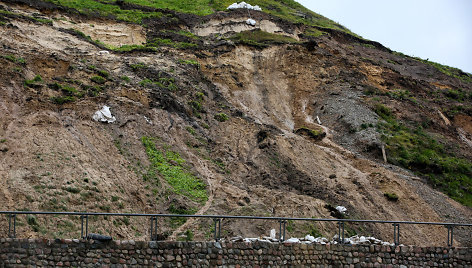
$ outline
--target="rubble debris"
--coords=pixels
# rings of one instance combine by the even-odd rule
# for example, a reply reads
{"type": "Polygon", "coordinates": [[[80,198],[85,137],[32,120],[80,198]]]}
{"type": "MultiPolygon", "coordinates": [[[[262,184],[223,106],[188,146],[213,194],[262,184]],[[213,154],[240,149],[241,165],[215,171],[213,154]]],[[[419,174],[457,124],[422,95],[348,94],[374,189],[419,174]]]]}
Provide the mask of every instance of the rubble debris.
{"type": "Polygon", "coordinates": [[[110,123],[112,123],[116,121],[116,118],[111,114],[110,107],[104,105],[101,110],[95,112],[95,113],[92,118],[95,121],[110,123]]]}
{"type": "Polygon", "coordinates": [[[262,11],[262,9],[257,5],[253,6],[250,4],[243,2],[239,2],[241,3],[234,3],[227,7],[229,8],[226,8],[230,10],[233,9],[238,9],[242,8],[245,9],[249,9],[258,11],[262,11]]]}

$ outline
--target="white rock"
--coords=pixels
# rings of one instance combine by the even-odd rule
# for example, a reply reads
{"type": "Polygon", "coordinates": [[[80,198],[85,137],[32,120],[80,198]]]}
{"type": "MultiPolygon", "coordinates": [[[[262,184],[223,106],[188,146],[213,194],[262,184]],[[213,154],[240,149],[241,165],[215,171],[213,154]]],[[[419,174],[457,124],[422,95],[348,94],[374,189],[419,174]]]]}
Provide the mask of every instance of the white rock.
{"type": "Polygon", "coordinates": [[[310,235],[306,235],[305,238],[305,240],[312,242],[315,242],[316,241],[315,237],[314,237],[310,235]]]}
{"type": "Polygon", "coordinates": [[[285,241],[287,243],[300,243],[300,239],[296,238],[291,238],[285,241]]]}
{"type": "Polygon", "coordinates": [[[246,22],[246,24],[254,26],[256,25],[256,21],[252,19],[248,19],[246,22]]]}
{"type": "Polygon", "coordinates": [[[93,120],[102,122],[111,123],[115,122],[116,120],[116,118],[111,114],[110,107],[104,105],[101,110],[95,112],[95,113],[92,118],[93,120]]]}
{"type": "Polygon", "coordinates": [[[101,51],[99,51],[98,54],[101,55],[106,55],[110,54],[110,52],[105,50],[101,51]]]}
{"type": "Polygon", "coordinates": [[[276,239],[276,230],[275,229],[271,229],[270,234],[270,238],[272,239],[276,239]]]}
{"type": "Polygon", "coordinates": [[[147,123],[152,125],[152,121],[150,119],[145,116],[144,117],[144,118],[147,123]]]}
{"type": "Polygon", "coordinates": [[[337,210],[341,213],[343,213],[343,214],[348,210],[343,206],[337,206],[336,209],[337,210]]]}

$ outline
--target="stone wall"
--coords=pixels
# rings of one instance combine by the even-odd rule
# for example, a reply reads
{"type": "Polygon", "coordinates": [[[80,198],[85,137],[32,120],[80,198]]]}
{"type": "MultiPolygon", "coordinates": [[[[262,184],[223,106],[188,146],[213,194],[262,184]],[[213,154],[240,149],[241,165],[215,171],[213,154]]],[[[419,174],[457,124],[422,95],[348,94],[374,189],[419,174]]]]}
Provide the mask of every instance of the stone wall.
{"type": "Polygon", "coordinates": [[[472,248],[417,247],[407,246],[392,247],[388,246],[369,245],[299,244],[257,242],[253,243],[207,242],[155,242],[115,241],[104,243],[82,240],[64,240],[0,239],[0,267],[62,266],[83,267],[117,267],[140,266],[171,267],[212,267],[216,266],[229,267],[276,267],[280,266],[291,267],[329,267],[472,267],[472,248]]]}

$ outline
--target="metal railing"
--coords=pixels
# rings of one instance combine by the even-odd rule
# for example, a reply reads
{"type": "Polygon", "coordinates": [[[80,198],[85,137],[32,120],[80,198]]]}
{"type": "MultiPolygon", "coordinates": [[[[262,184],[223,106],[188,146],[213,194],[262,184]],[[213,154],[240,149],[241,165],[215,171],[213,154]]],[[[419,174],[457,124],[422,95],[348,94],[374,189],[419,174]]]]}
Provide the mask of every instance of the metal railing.
{"type": "Polygon", "coordinates": [[[342,219],[308,218],[295,218],[273,217],[240,216],[222,215],[193,215],[159,214],[142,214],[120,213],[104,213],[82,212],[50,212],[28,211],[0,211],[0,214],[7,215],[9,224],[8,231],[8,236],[12,238],[16,238],[16,215],[61,215],[78,216],[81,221],[81,238],[86,239],[88,234],[89,216],[113,216],[136,217],[146,217],[150,218],[150,241],[157,241],[158,218],[176,217],[185,218],[205,218],[214,220],[214,237],[215,241],[219,241],[221,237],[221,225],[222,219],[257,220],[263,220],[278,221],[279,225],[279,232],[278,241],[284,241],[285,235],[286,225],[288,221],[330,222],[337,222],[338,226],[338,241],[342,244],[345,240],[345,223],[370,223],[391,224],[394,228],[393,232],[395,245],[400,245],[400,225],[421,225],[444,226],[447,230],[447,243],[448,247],[452,247],[453,243],[454,227],[472,227],[472,224],[435,222],[394,221],[370,220],[342,219]]]}

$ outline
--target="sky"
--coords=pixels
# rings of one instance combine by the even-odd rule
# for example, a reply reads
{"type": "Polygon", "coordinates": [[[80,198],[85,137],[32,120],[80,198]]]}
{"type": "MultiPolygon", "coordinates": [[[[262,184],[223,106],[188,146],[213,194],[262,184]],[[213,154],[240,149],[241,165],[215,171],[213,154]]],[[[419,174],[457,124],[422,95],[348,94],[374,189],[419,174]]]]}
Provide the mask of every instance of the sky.
{"type": "Polygon", "coordinates": [[[412,56],[418,57],[461,69],[472,74],[472,0],[397,0],[393,1],[373,0],[295,0],[313,11],[341,24],[362,37],[378,42],[391,49],[412,56]]]}

